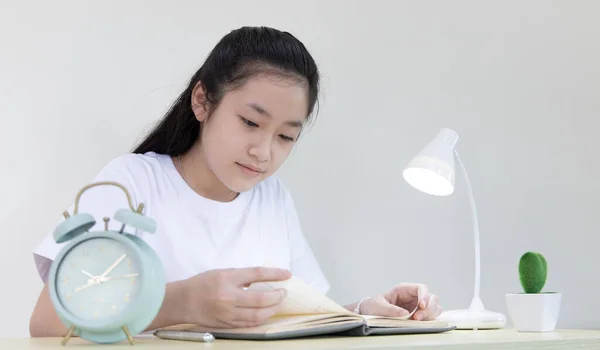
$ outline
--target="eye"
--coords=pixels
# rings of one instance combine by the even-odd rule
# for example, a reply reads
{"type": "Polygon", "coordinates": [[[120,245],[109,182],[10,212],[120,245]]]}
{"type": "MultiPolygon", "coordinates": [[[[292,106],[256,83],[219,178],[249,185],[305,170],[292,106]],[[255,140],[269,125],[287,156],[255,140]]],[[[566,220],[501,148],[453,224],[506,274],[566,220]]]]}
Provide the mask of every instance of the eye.
{"type": "Polygon", "coordinates": [[[258,124],[255,123],[245,118],[240,116],[240,118],[245,125],[249,127],[258,127],[258,124]]]}
{"type": "Polygon", "coordinates": [[[295,140],[293,139],[295,138],[284,135],[280,134],[279,137],[283,140],[287,142],[292,142],[295,140]]]}

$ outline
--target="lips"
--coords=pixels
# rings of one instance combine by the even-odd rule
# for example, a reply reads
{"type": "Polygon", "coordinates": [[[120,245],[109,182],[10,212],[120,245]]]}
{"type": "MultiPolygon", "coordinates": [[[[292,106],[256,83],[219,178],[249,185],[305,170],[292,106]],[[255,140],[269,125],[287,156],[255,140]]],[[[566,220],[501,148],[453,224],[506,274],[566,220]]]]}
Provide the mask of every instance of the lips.
{"type": "Polygon", "coordinates": [[[265,171],[265,170],[255,167],[254,166],[240,163],[235,163],[251,171],[258,173],[264,173],[265,171]]]}

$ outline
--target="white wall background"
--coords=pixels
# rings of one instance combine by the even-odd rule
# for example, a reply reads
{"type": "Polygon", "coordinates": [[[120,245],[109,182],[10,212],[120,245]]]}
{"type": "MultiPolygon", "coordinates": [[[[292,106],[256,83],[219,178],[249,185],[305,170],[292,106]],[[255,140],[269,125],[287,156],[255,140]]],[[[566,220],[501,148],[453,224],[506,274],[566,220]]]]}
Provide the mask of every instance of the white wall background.
{"type": "Polygon", "coordinates": [[[559,328],[600,328],[598,229],[600,167],[597,158],[600,79],[600,1],[307,1],[297,2],[259,1],[3,1],[0,10],[0,225],[0,263],[2,274],[0,293],[0,337],[28,335],[28,320],[41,285],[30,253],[72,201],[76,192],[110,159],[128,151],[146,128],[158,119],[222,34],[242,25],[268,25],[288,30],[299,37],[313,53],[323,73],[323,96],[319,117],[281,173],[295,197],[307,236],[332,284],[331,296],[342,303],[385,290],[402,280],[428,283],[446,309],[468,306],[472,293],[473,273],[472,232],[463,178],[459,173],[457,193],[449,198],[436,198],[414,191],[400,178],[403,165],[442,127],[453,127],[461,136],[459,150],[471,176],[480,215],[482,239],[482,298],[489,309],[506,313],[504,293],[520,291],[516,267],[521,254],[528,249],[544,252],[550,265],[546,290],[565,293],[559,328]]]}

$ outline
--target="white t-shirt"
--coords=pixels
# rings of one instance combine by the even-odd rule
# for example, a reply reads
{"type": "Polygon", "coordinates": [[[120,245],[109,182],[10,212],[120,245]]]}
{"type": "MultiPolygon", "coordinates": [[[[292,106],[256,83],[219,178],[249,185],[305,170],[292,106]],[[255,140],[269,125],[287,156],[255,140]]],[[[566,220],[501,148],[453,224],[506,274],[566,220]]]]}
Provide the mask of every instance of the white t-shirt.
{"type": "MultiPolygon", "coordinates": [[[[157,221],[157,229],[155,233],[138,232],[131,227],[125,228],[128,233],[135,233],[152,247],[161,259],[168,282],[189,278],[194,275],[212,269],[262,266],[286,268],[294,275],[325,294],[330,287],[303,235],[292,199],[288,191],[276,177],[272,176],[230,202],[218,202],[201,196],[191,189],[179,174],[170,156],[151,152],[144,154],[127,154],[110,161],[99,173],[93,181],[114,181],[123,185],[130,193],[134,208],[141,202],[145,203],[143,214],[157,221]]],[[[96,226],[90,230],[104,230],[104,217],[110,217],[109,229],[120,230],[121,223],[112,219],[116,210],[129,207],[125,193],[116,186],[100,186],[87,189],[80,198],[78,211],[90,213],[96,220],[96,226]]],[[[38,273],[45,283],[52,261],[61,248],[68,243],[56,244],[51,231],[33,251],[38,273]]],[[[73,204],[68,212],[73,215],[73,204]]]]}

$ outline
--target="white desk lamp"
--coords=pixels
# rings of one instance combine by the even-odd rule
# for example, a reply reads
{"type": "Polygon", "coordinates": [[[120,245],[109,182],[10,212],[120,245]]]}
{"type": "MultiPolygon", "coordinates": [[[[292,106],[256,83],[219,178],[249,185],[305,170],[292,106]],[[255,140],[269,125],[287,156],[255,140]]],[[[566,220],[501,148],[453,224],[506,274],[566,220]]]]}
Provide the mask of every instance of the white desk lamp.
{"type": "Polygon", "coordinates": [[[404,179],[412,186],[421,191],[432,195],[445,196],[453,193],[455,185],[455,156],[463,171],[466,181],[472,214],[475,243],[475,279],[474,296],[468,309],[444,311],[437,319],[454,325],[459,329],[492,329],[503,328],[506,323],[506,318],[503,314],[486,310],[480,297],[480,243],[477,213],[474,200],[470,181],[466,170],[455,148],[459,135],[452,129],[444,128],[409,162],[403,173],[404,179]]]}

